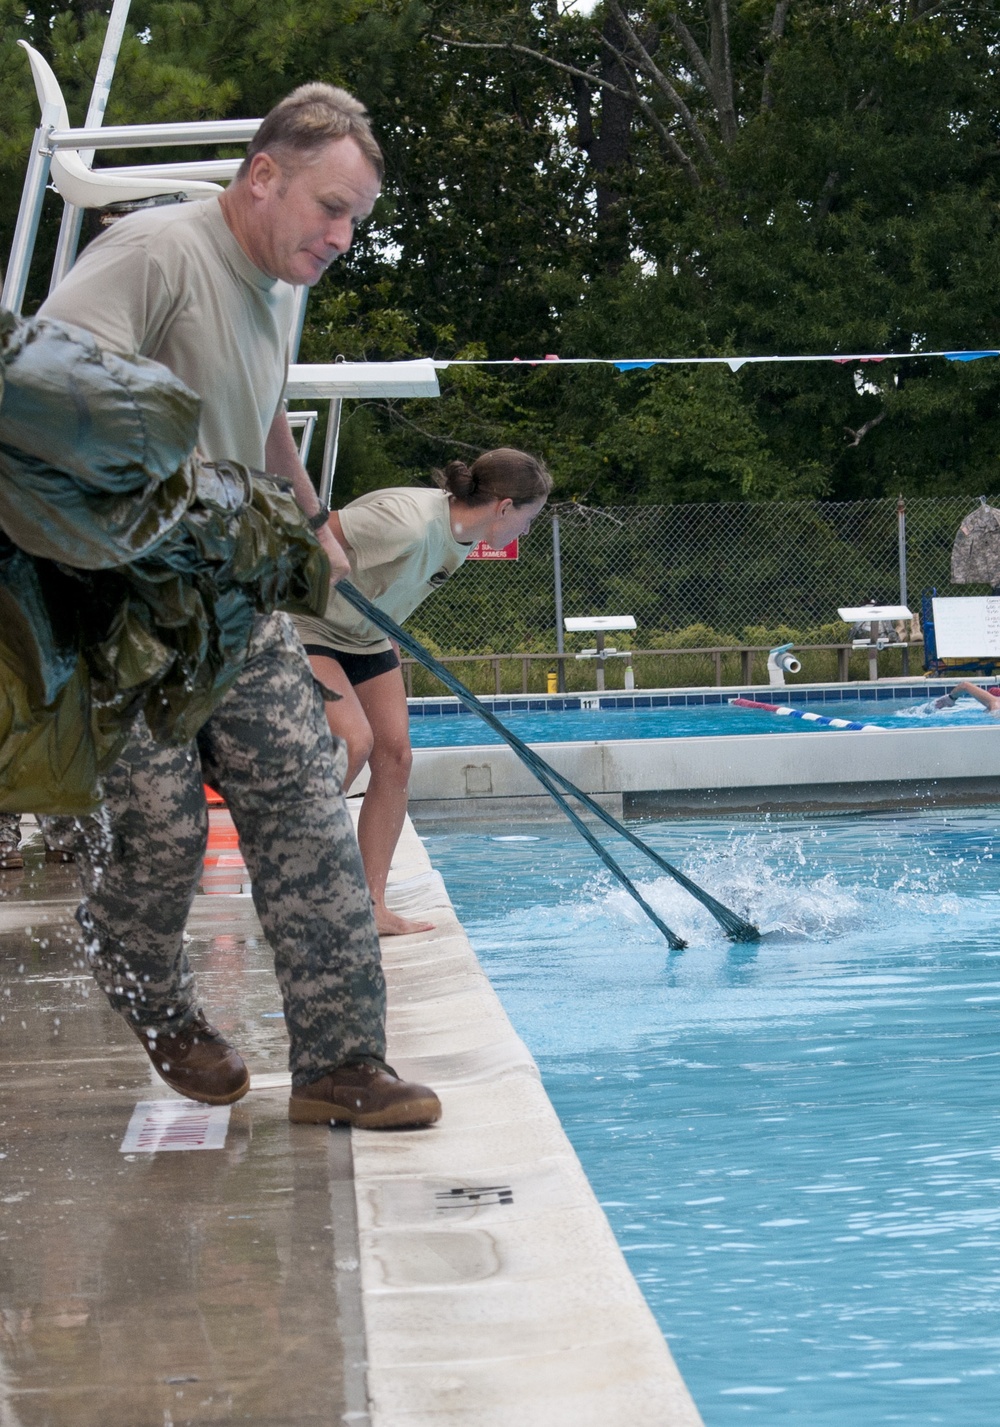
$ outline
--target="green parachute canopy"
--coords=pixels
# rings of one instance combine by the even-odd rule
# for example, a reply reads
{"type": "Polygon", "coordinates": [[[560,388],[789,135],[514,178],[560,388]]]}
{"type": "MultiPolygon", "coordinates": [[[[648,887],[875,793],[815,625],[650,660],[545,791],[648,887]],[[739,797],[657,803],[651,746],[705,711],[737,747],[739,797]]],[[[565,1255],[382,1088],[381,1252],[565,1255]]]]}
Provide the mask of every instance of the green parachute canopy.
{"type": "Polygon", "coordinates": [[[46,319],[22,321],[0,311],[0,811],[81,814],[99,805],[99,780],[121,751],[135,716],[143,713],[155,737],[166,742],[190,741],[226,693],[243,666],[254,617],[281,607],[323,611],[329,578],[328,564],[287,486],[233,462],[205,463],[194,455],[200,402],[167,368],[141,357],[122,358],[101,349],[83,329],[46,319]]]}

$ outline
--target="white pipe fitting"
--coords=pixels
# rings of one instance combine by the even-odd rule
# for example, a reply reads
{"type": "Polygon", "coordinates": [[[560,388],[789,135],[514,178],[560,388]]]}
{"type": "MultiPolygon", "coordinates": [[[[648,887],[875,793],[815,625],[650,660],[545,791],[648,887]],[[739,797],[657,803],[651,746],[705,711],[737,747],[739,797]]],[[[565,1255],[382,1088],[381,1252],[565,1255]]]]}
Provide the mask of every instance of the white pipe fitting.
{"type": "Polygon", "coordinates": [[[774,648],[768,654],[767,667],[770,687],[785,686],[785,673],[798,674],[801,670],[801,662],[791,654],[792,644],[788,643],[774,648]]]}

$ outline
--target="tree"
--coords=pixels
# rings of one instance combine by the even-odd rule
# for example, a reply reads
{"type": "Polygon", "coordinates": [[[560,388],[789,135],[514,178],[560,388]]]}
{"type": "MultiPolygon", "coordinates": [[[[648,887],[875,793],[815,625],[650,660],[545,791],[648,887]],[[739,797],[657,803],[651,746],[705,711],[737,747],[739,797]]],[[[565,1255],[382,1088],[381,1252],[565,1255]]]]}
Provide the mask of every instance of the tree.
{"type": "MultiPolygon", "coordinates": [[[[314,76],[345,84],[366,98],[387,154],[388,182],[371,228],[311,297],[304,346],[306,356],[581,357],[944,350],[995,345],[1000,319],[1000,268],[996,261],[1000,135],[1000,12],[975,0],[604,0],[589,17],[567,12],[560,0],[282,0],[136,3],[109,114],[116,119],[261,113],[293,84],[314,76]]],[[[347,494],[501,442],[521,442],[548,457],[563,492],[596,501],[938,492],[984,488],[1000,450],[998,364],[789,365],[617,375],[605,369],[448,369],[441,401],[353,412],[345,426],[338,488],[347,494]]],[[[29,12],[6,4],[0,71],[5,76],[5,193],[0,212],[6,238],[35,110],[16,34],[45,45],[80,118],[103,34],[103,17],[89,2],[29,12]]]]}

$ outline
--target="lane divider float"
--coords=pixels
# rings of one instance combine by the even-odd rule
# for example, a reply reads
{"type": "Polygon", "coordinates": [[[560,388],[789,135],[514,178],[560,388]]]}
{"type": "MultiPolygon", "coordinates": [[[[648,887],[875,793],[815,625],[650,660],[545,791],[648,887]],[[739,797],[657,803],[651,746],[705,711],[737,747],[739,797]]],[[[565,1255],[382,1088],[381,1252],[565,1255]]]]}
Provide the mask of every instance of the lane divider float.
{"type": "Polygon", "coordinates": [[[758,710],[789,717],[797,718],[835,729],[853,731],[870,731],[883,732],[887,730],[878,726],[797,709],[788,705],[777,705],[739,697],[729,698],[729,705],[737,707],[758,710]]]}

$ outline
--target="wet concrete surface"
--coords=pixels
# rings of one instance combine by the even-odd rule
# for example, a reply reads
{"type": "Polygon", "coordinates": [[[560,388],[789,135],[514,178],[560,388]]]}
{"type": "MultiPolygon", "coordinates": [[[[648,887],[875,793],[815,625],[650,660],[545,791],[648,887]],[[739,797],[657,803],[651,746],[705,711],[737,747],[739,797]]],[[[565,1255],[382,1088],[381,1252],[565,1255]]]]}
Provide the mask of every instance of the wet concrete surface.
{"type": "Polygon", "coordinates": [[[85,969],[75,920],[76,886],[74,868],[44,863],[39,835],[28,828],[25,871],[0,874],[0,1426],[16,1427],[185,1427],[189,1424],[238,1423],[261,1427],[368,1422],[355,1204],[349,1131],[288,1124],[286,1044],[270,954],[256,922],[240,857],[219,827],[190,925],[190,951],[208,1016],[238,1045],[251,1067],[256,1087],[231,1110],[224,1149],[122,1153],[122,1141],[138,1101],[181,1102],[155,1075],[129,1028],[107,1007],[85,969]]]}

